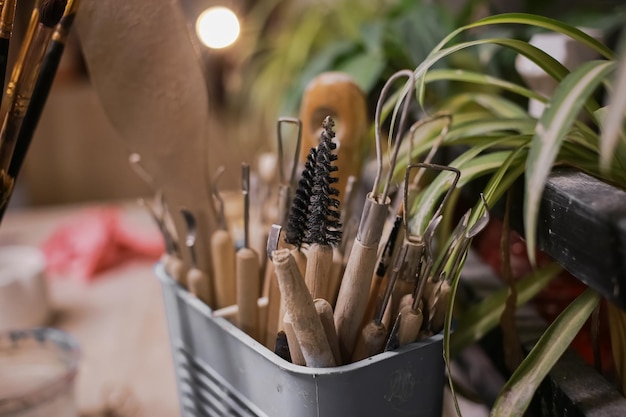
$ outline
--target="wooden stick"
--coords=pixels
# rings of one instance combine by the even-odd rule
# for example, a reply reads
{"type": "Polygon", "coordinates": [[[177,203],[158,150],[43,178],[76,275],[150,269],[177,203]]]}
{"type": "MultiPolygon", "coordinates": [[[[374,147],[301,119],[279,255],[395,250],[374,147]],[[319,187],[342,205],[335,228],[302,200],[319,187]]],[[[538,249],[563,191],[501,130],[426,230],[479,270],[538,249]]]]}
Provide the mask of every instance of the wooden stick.
{"type": "Polygon", "coordinates": [[[327,296],[327,301],[333,306],[335,305],[341,281],[344,271],[344,267],[343,256],[338,248],[333,248],[333,253],[332,264],[329,279],[328,291],[327,296]]]}
{"type": "Polygon", "coordinates": [[[290,316],[287,313],[283,318],[282,323],[283,331],[285,332],[287,339],[292,363],[297,365],[306,366],[306,362],[301,349],[300,345],[296,336],[290,316]]]}
{"type": "Polygon", "coordinates": [[[276,336],[282,325],[283,322],[281,313],[281,296],[275,272],[274,264],[272,262],[268,262],[266,266],[265,275],[264,296],[268,298],[267,316],[266,317],[264,329],[265,339],[265,346],[272,350],[276,340],[276,336]]]}
{"type": "Polygon", "coordinates": [[[313,298],[321,298],[327,300],[329,299],[329,281],[331,272],[333,251],[332,247],[318,244],[313,244],[308,247],[305,280],[306,284],[313,298]]]}
{"type": "Polygon", "coordinates": [[[308,258],[307,253],[308,255],[308,250],[304,248],[294,249],[291,252],[295,260],[299,270],[302,275],[305,276],[307,270],[308,258]]]}
{"type": "Polygon", "coordinates": [[[181,259],[177,256],[173,254],[164,253],[161,257],[161,261],[163,264],[168,275],[179,283],[181,286],[186,287],[186,276],[183,272],[183,263],[181,259]]]}
{"type": "Polygon", "coordinates": [[[342,365],[337,334],[335,329],[332,306],[327,300],[319,298],[314,300],[314,304],[323,326],[334,358],[337,365],[342,365]]]}
{"type": "MultiPolygon", "coordinates": [[[[235,305],[228,306],[213,312],[213,317],[220,317],[225,319],[231,322],[236,323],[239,310],[238,305],[234,304],[235,305]]],[[[268,303],[268,299],[265,297],[261,297],[257,299],[257,307],[259,311],[259,316],[264,315],[267,308],[268,303]]]]}
{"type": "Polygon", "coordinates": [[[259,340],[258,325],[259,317],[257,305],[258,295],[260,291],[259,284],[259,261],[258,256],[251,248],[241,248],[236,255],[236,290],[236,298],[239,311],[238,318],[238,327],[255,339],[259,340]]]}
{"type": "Polygon", "coordinates": [[[383,351],[384,346],[387,334],[387,329],[383,323],[377,323],[374,321],[370,321],[365,326],[360,333],[351,359],[354,362],[364,359],[377,354],[383,351]]]}
{"type": "Polygon", "coordinates": [[[227,230],[216,230],[211,237],[211,246],[212,258],[214,263],[215,289],[215,308],[219,309],[236,303],[235,256],[235,249],[231,235],[227,230]]]}
{"type": "Polygon", "coordinates": [[[307,365],[313,367],[330,367],[336,364],[320,319],[316,310],[311,296],[293,257],[288,249],[280,249],[273,252],[272,256],[285,311],[291,318],[293,329],[299,343],[307,365]]]}
{"type": "Polygon", "coordinates": [[[398,333],[399,345],[402,346],[416,341],[420,331],[423,321],[423,315],[421,309],[414,309],[410,307],[405,307],[401,311],[402,319],[398,333]]]}
{"type": "Polygon", "coordinates": [[[446,280],[438,283],[434,283],[436,286],[431,293],[427,301],[429,322],[429,328],[434,334],[438,333],[443,329],[446,311],[450,298],[450,293],[451,289],[449,284],[446,280]]]}

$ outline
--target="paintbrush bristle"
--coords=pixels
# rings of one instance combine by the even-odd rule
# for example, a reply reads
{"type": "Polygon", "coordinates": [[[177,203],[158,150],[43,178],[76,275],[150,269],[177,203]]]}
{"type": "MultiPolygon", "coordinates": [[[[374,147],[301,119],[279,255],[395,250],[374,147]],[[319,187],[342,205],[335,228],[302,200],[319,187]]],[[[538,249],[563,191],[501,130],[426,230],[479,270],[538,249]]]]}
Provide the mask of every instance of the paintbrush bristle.
{"type": "Polygon", "coordinates": [[[62,17],[64,13],[67,4],[67,0],[42,0],[39,9],[39,20],[42,25],[52,28],[55,27],[62,17]]]}
{"type": "Polygon", "coordinates": [[[317,151],[316,148],[311,148],[307,157],[304,169],[301,175],[298,185],[290,210],[287,220],[285,235],[285,241],[290,244],[297,246],[298,248],[302,245],[305,235],[306,221],[309,211],[309,207],[313,185],[313,181],[317,151]]]}
{"type": "Polygon", "coordinates": [[[327,116],[322,125],[323,129],[317,150],[311,195],[304,242],[310,244],[318,244],[326,246],[337,246],[341,239],[341,230],[339,204],[338,196],[340,192],[332,185],[339,180],[331,175],[339,169],[334,164],[338,156],[333,152],[337,146],[333,141],[335,134],[333,130],[334,122],[331,117],[327,116]]]}

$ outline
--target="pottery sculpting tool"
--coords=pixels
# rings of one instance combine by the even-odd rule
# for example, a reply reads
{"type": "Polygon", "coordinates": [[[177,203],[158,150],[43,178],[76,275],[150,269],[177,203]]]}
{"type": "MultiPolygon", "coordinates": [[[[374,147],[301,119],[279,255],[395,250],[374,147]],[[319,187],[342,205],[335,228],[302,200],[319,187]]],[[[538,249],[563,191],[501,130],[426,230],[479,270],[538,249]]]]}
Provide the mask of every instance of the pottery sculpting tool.
{"type": "Polygon", "coordinates": [[[260,264],[258,254],[249,247],[249,184],[250,178],[249,165],[244,163],[242,166],[242,188],[244,211],[244,246],[236,252],[236,297],[239,310],[238,321],[238,327],[255,339],[259,338],[258,330],[259,324],[259,312],[257,306],[257,299],[259,298],[260,286],[259,273],[260,275],[260,264]]]}
{"type": "Polygon", "coordinates": [[[345,361],[350,360],[367,305],[369,292],[376,262],[378,247],[390,203],[389,192],[391,180],[401,141],[401,136],[406,120],[411,95],[407,94],[404,102],[396,135],[394,148],[391,158],[391,169],[381,194],[378,190],[382,173],[383,164],[382,147],[380,133],[380,120],[383,102],[394,81],[405,76],[409,79],[405,88],[410,90],[414,85],[414,76],[412,71],[404,70],[396,73],[387,81],[382,90],[376,108],[375,128],[376,132],[376,148],[378,167],[372,191],[367,195],[358,231],[346,267],[340,288],[334,313],[335,323],[337,329],[342,357],[345,361]]]}
{"type": "Polygon", "coordinates": [[[272,257],[285,310],[285,314],[290,321],[307,366],[314,367],[331,367],[336,365],[325,331],[317,312],[311,295],[289,249],[279,249],[272,252],[272,257]]]}
{"type": "Polygon", "coordinates": [[[37,80],[46,49],[50,40],[54,26],[58,23],[62,16],[66,5],[66,0],[44,0],[39,4],[37,13],[38,21],[31,36],[23,43],[19,61],[15,64],[0,111],[0,117],[2,121],[0,132],[0,215],[4,215],[4,209],[10,198],[15,181],[8,173],[20,130],[37,80]]]}
{"type": "Polygon", "coordinates": [[[164,239],[166,252],[161,259],[168,274],[182,286],[186,286],[186,278],[183,272],[184,267],[181,256],[180,247],[176,238],[171,231],[166,220],[168,212],[165,200],[162,191],[158,189],[151,175],[145,170],[141,164],[141,156],[137,153],[130,153],[128,161],[131,168],[137,175],[142,180],[155,192],[155,201],[160,210],[157,212],[152,205],[148,204],[142,199],[138,200],[139,204],[148,209],[149,213],[156,223],[164,239]]]}
{"type": "Polygon", "coordinates": [[[326,300],[319,298],[314,300],[314,304],[323,327],[336,364],[338,366],[342,364],[337,335],[335,325],[334,326],[333,310],[331,304],[326,300]]]}
{"type": "Polygon", "coordinates": [[[353,362],[369,357],[382,352],[384,347],[388,329],[383,322],[383,317],[387,310],[394,286],[405,265],[407,251],[407,247],[403,246],[395,259],[390,276],[390,278],[383,297],[373,320],[369,321],[362,329],[355,347],[352,358],[353,362]]]}
{"type": "Polygon", "coordinates": [[[305,281],[313,297],[328,300],[330,296],[329,280],[332,266],[333,248],[337,246],[341,239],[341,228],[338,196],[340,192],[332,185],[337,182],[337,178],[331,175],[338,170],[334,163],[338,158],[333,152],[337,146],[333,141],[334,134],[333,130],[334,120],[329,116],[324,119],[321,140],[317,147],[314,172],[310,198],[310,202],[306,219],[306,227],[304,240],[308,245],[305,281]]]}
{"type": "Polygon", "coordinates": [[[302,122],[302,150],[300,154],[300,160],[303,164],[307,156],[307,150],[318,145],[320,136],[320,129],[325,118],[329,116],[338,121],[334,141],[337,145],[337,149],[339,174],[336,186],[340,193],[337,197],[345,208],[344,193],[349,176],[360,178],[363,162],[369,151],[366,140],[368,123],[366,96],[351,76],[346,73],[338,72],[324,72],[311,80],[305,88],[301,105],[300,118],[302,122]]]}
{"type": "Polygon", "coordinates": [[[56,26],[52,35],[50,44],[43,60],[40,71],[35,84],[30,102],[20,129],[13,155],[8,171],[10,176],[17,177],[25,158],[40,118],[44,108],[65,48],[66,43],[78,9],[80,0],[68,0],[62,18],[56,26]]]}
{"type": "Polygon", "coordinates": [[[181,208],[180,211],[187,227],[187,233],[185,243],[189,251],[191,261],[191,265],[186,275],[186,282],[190,292],[209,306],[212,306],[213,290],[208,275],[198,267],[197,259],[196,246],[197,227],[195,217],[191,211],[185,208],[181,208]]]}
{"type": "Polygon", "coordinates": [[[16,6],[17,0],[3,0],[0,6],[0,91],[4,90],[5,79],[7,68],[10,42],[12,34],[16,6]]]}
{"type": "MultiPolygon", "coordinates": [[[[296,118],[282,117],[277,120],[277,147],[278,159],[277,157],[279,187],[278,188],[278,208],[276,221],[275,225],[282,227],[287,226],[287,220],[293,196],[293,190],[295,186],[297,169],[298,165],[297,158],[300,151],[302,136],[302,124],[300,120],[296,118]],[[282,130],[283,124],[290,124],[296,126],[297,130],[295,147],[288,176],[285,173],[285,143],[282,130]]],[[[276,335],[282,323],[281,311],[281,300],[273,264],[269,262],[266,267],[263,283],[263,296],[267,296],[269,300],[267,312],[267,319],[265,325],[265,342],[266,346],[270,347],[274,345],[276,335]]],[[[300,252],[297,255],[300,264],[304,263],[304,257],[300,252]]]]}
{"type": "Polygon", "coordinates": [[[212,183],[212,189],[214,200],[217,206],[216,208],[218,229],[213,232],[210,242],[211,251],[214,269],[215,308],[218,309],[235,304],[237,302],[236,289],[236,265],[235,246],[226,221],[224,209],[224,202],[220,194],[218,186],[218,181],[224,171],[223,167],[220,167],[214,176],[212,183]]]}

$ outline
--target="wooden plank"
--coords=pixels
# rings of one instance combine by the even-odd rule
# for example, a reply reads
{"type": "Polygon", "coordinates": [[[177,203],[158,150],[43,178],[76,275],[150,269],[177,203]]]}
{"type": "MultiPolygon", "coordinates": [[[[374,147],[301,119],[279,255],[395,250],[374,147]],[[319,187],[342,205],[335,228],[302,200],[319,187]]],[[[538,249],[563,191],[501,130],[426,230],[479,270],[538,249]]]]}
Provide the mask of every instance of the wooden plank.
{"type": "MultiPolygon", "coordinates": [[[[538,247],[553,258],[574,276],[600,293],[622,309],[626,309],[626,192],[578,171],[567,169],[557,169],[551,176],[547,182],[540,208],[538,228],[538,247]]],[[[516,199],[516,211],[514,228],[519,231],[523,230],[521,212],[523,205],[521,186],[516,199]]]]}

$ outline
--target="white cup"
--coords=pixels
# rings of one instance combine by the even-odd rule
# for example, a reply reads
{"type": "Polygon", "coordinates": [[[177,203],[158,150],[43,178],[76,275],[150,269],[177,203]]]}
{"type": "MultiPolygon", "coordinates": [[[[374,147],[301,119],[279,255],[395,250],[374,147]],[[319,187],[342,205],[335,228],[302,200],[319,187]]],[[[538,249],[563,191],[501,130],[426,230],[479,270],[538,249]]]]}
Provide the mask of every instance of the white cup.
{"type": "Polygon", "coordinates": [[[22,329],[45,325],[48,321],[50,314],[50,306],[45,278],[45,268],[46,264],[44,255],[39,249],[29,246],[9,245],[11,246],[0,246],[0,331],[16,329],[22,329]]]}

